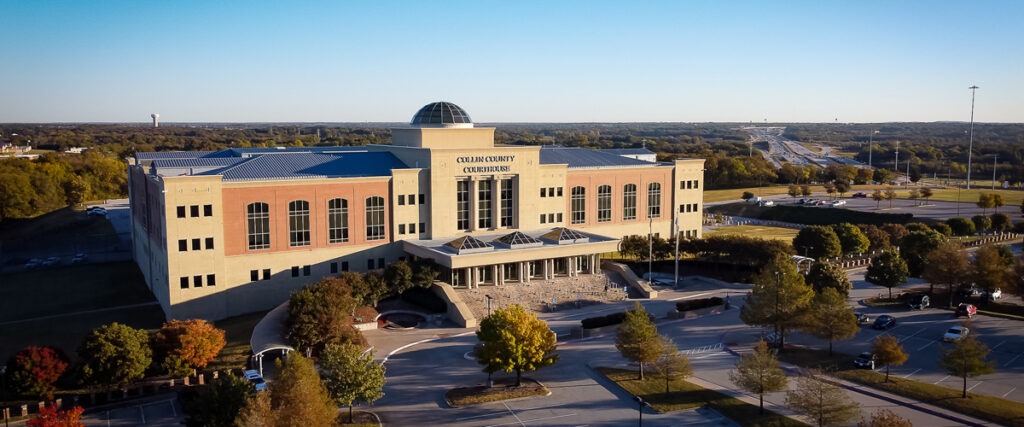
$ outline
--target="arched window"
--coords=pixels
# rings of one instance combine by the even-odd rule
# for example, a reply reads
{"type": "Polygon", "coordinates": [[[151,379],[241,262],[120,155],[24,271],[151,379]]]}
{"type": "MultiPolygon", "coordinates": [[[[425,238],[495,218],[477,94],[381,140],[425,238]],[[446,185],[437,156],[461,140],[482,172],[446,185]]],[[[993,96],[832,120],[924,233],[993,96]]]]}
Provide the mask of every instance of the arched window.
{"type": "Polygon", "coordinates": [[[606,222],[611,221],[612,213],[612,190],[610,185],[603,185],[598,187],[598,209],[597,213],[598,217],[598,222],[606,222]]]}
{"type": "Polygon", "coordinates": [[[648,218],[656,218],[660,217],[661,211],[661,188],[660,183],[650,183],[648,186],[648,218]]]}
{"type": "Polygon", "coordinates": [[[585,223],[585,188],[581,186],[571,188],[571,224],[580,224],[585,223]]]}
{"type": "Polygon", "coordinates": [[[635,220],[637,216],[637,186],[634,184],[625,184],[623,191],[623,220],[635,220]]]}
{"type": "Polygon", "coordinates": [[[293,247],[310,246],[310,219],[309,202],[302,200],[297,200],[289,203],[289,245],[293,247]]]}
{"type": "Polygon", "coordinates": [[[366,199],[366,212],[365,216],[366,226],[366,240],[370,241],[377,240],[383,240],[385,236],[384,198],[379,196],[374,196],[366,199]]]}
{"type": "Polygon", "coordinates": [[[337,198],[328,200],[328,243],[332,244],[348,242],[349,235],[348,222],[348,204],[346,199],[337,198]]]}
{"type": "Polygon", "coordinates": [[[250,250],[268,249],[270,246],[270,225],[269,204],[261,202],[247,204],[247,226],[248,248],[250,250]]]}

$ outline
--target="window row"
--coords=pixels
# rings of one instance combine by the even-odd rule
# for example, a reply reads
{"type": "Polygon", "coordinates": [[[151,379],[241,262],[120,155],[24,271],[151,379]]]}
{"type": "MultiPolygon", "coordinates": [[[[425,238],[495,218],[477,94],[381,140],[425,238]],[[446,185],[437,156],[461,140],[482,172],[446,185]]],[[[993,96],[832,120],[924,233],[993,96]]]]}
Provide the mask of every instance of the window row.
{"type": "Polygon", "coordinates": [[[683,213],[698,212],[698,203],[693,203],[691,204],[683,204],[679,206],[679,213],[683,213]]]}
{"type": "MultiPolygon", "coordinates": [[[[495,228],[494,205],[496,199],[500,204],[498,223],[502,227],[513,227],[514,200],[513,183],[512,179],[499,179],[496,187],[494,180],[485,180],[475,181],[477,189],[475,194],[477,205],[476,211],[477,217],[476,229],[488,229],[495,228]]],[[[456,182],[456,229],[461,230],[470,230],[470,217],[473,192],[471,190],[473,182],[467,179],[461,179],[456,182]]]]}
{"type": "MultiPolygon", "coordinates": [[[[398,195],[397,199],[398,205],[406,205],[406,201],[408,200],[408,205],[416,205],[417,203],[416,199],[415,194],[411,194],[407,195],[398,195]]],[[[425,200],[425,194],[418,194],[418,204],[422,205],[426,203],[425,200]]]]}
{"type": "MultiPolygon", "coordinates": [[[[417,234],[417,230],[416,223],[411,223],[407,224],[398,224],[398,234],[402,235],[407,234],[417,234]]],[[[421,233],[426,232],[424,222],[419,222],[419,232],[421,233]]]]}
{"type": "Polygon", "coordinates": [[[680,189],[698,189],[699,187],[699,181],[697,180],[683,180],[685,181],[680,181],[680,189]]]}
{"type": "MultiPolygon", "coordinates": [[[[586,223],[586,187],[576,186],[571,189],[570,193],[571,223],[576,224],[586,223]]],[[[597,222],[609,222],[612,218],[612,187],[608,185],[600,185],[597,190],[598,205],[597,222]]],[[[633,184],[625,184],[622,189],[623,201],[623,220],[635,220],[637,216],[637,186],[633,184]]],[[[647,187],[647,218],[657,218],[661,216],[661,183],[649,183],[647,187]]]]}
{"type": "MultiPolygon", "coordinates": [[[[190,285],[194,288],[199,288],[204,286],[204,275],[197,275],[193,276],[184,276],[180,277],[180,289],[189,289],[190,285]]],[[[207,274],[205,277],[205,286],[210,287],[216,286],[216,279],[215,274],[207,274]]]]}
{"type": "MultiPolygon", "coordinates": [[[[271,279],[271,268],[261,270],[257,269],[250,270],[250,281],[254,282],[259,281],[267,281],[271,279]]],[[[310,265],[306,265],[304,266],[292,266],[290,269],[291,277],[309,276],[313,273],[310,265]]],[[[349,271],[349,261],[342,261],[340,262],[330,262],[330,273],[333,274],[339,273],[339,267],[341,272],[349,271]]],[[[371,269],[374,260],[370,258],[371,269]]]]}
{"type": "MultiPolygon", "coordinates": [[[[270,213],[269,203],[255,202],[246,206],[248,249],[253,250],[269,249],[271,244],[270,213]]],[[[296,200],[288,203],[288,223],[289,247],[311,246],[310,208],[309,201],[296,200]]],[[[349,215],[348,200],[337,198],[327,201],[327,244],[345,243],[349,241],[349,215]]],[[[385,238],[385,218],[384,197],[374,196],[365,199],[365,213],[366,241],[382,240],[385,238]]]]}
{"type": "Polygon", "coordinates": [[[559,224],[563,222],[563,213],[549,213],[547,214],[540,214],[540,224],[559,224]]]}
{"type": "Polygon", "coordinates": [[[540,198],[553,197],[563,197],[563,187],[541,187],[540,190],[540,198]]]}
{"type": "MultiPolygon", "coordinates": [[[[191,250],[194,251],[202,250],[203,249],[210,250],[214,249],[214,241],[213,237],[207,237],[203,239],[197,238],[191,239],[191,250]],[[201,243],[205,243],[205,247],[202,247],[201,243]]],[[[189,250],[189,239],[178,239],[178,248],[179,252],[185,252],[189,250]]]]}
{"type": "MultiPolygon", "coordinates": [[[[189,216],[195,218],[200,216],[200,205],[194,205],[188,206],[180,205],[176,207],[177,218],[186,218],[186,212],[188,209],[189,216]]],[[[202,216],[207,217],[213,216],[213,208],[211,204],[207,204],[202,206],[203,214],[202,216]]]]}

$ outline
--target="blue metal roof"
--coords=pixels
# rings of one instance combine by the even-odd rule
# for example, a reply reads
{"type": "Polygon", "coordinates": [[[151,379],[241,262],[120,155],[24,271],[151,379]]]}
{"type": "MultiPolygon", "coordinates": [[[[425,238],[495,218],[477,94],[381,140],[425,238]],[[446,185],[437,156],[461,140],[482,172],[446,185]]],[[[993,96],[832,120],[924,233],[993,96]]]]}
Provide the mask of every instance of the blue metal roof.
{"type": "Polygon", "coordinates": [[[177,158],[179,159],[153,160],[153,166],[157,168],[182,168],[199,167],[222,166],[228,166],[236,164],[245,160],[241,158],[177,158]]]}
{"type": "Polygon", "coordinates": [[[208,151],[166,151],[164,152],[135,152],[135,158],[140,161],[166,159],[190,159],[206,157],[214,152],[208,151]]]}
{"type": "Polygon", "coordinates": [[[392,169],[400,169],[408,167],[390,152],[353,152],[346,154],[282,153],[278,154],[264,154],[249,158],[236,165],[223,170],[203,173],[205,175],[223,175],[224,181],[298,179],[353,177],[390,176],[392,169]]]}
{"type": "Polygon", "coordinates": [[[623,148],[619,149],[601,149],[597,151],[604,152],[619,155],[651,155],[656,153],[645,148],[623,148]]]}
{"type": "Polygon", "coordinates": [[[543,146],[540,151],[540,160],[541,164],[567,164],[569,168],[621,167],[651,167],[652,163],[597,150],[586,149],[574,147],[543,146]]]}

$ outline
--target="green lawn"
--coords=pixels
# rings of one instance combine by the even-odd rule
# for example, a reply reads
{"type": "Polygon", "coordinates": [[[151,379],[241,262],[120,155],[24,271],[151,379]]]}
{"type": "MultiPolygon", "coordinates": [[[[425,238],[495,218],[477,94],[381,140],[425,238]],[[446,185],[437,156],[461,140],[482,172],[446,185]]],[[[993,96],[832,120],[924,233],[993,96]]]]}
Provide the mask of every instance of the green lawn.
{"type": "Polygon", "coordinates": [[[755,236],[760,238],[781,240],[788,241],[792,241],[799,231],[796,229],[777,227],[745,225],[738,226],[725,226],[717,228],[713,231],[704,234],[705,236],[722,235],[736,235],[755,236]]]}
{"type": "Polygon", "coordinates": [[[637,379],[637,370],[598,367],[597,371],[634,396],[639,396],[649,403],[651,408],[659,412],[669,412],[707,406],[742,426],[806,426],[806,424],[768,410],[763,415],[759,415],[759,407],[712,390],[708,390],[684,380],[674,380],[670,382],[670,393],[665,393],[665,381],[649,375],[642,381],[637,379]]]}
{"type": "Polygon", "coordinates": [[[221,351],[214,362],[207,367],[211,370],[236,370],[245,368],[251,351],[250,342],[253,330],[257,323],[266,315],[267,311],[263,311],[234,317],[215,322],[215,327],[225,330],[226,345],[221,351]]]}

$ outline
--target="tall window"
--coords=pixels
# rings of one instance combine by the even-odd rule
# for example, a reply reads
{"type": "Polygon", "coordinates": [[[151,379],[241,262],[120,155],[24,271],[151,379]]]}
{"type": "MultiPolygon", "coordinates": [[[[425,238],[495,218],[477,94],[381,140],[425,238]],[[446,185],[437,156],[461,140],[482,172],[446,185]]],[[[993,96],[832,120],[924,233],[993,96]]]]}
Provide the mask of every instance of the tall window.
{"type": "Polygon", "coordinates": [[[374,196],[366,199],[366,238],[368,241],[377,240],[383,240],[385,237],[385,230],[384,201],[383,197],[374,196]]]}
{"type": "Polygon", "coordinates": [[[478,228],[484,229],[493,227],[492,208],[492,186],[493,181],[487,180],[478,181],[478,228]]]}
{"type": "Polygon", "coordinates": [[[247,223],[248,249],[252,250],[267,249],[270,247],[270,225],[269,206],[267,203],[258,202],[247,205],[247,223]]]}
{"type": "Polygon", "coordinates": [[[611,221],[611,212],[612,198],[611,194],[612,190],[610,185],[603,185],[598,187],[598,209],[597,213],[598,217],[598,222],[606,222],[611,221]]]}
{"type": "Polygon", "coordinates": [[[457,230],[469,230],[469,216],[470,202],[469,195],[470,181],[466,180],[461,180],[457,182],[456,194],[457,196],[457,203],[456,207],[457,211],[457,230]]]}
{"type": "Polygon", "coordinates": [[[623,191],[623,220],[635,220],[637,216],[637,186],[634,184],[625,184],[623,191]]]}
{"type": "Polygon", "coordinates": [[[585,222],[585,188],[581,186],[571,188],[571,224],[580,224],[585,222]]]}
{"type": "Polygon", "coordinates": [[[310,220],[309,205],[308,201],[299,200],[289,202],[289,244],[293,247],[310,245],[310,228],[309,224],[310,220]]]}
{"type": "Polygon", "coordinates": [[[648,186],[648,218],[655,218],[660,217],[661,197],[661,188],[660,183],[650,183],[648,186]]]}
{"type": "Polygon", "coordinates": [[[501,197],[501,227],[511,227],[513,219],[513,183],[511,179],[505,179],[500,181],[501,185],[500,193],[501,197]]]}
{"type": "Polygon", "coordinates": [[[329,237],[328,244],[341,243],[348,242],[348,204],[346,199],[337,198],[328,200],[328,229],[329,237]]]}

